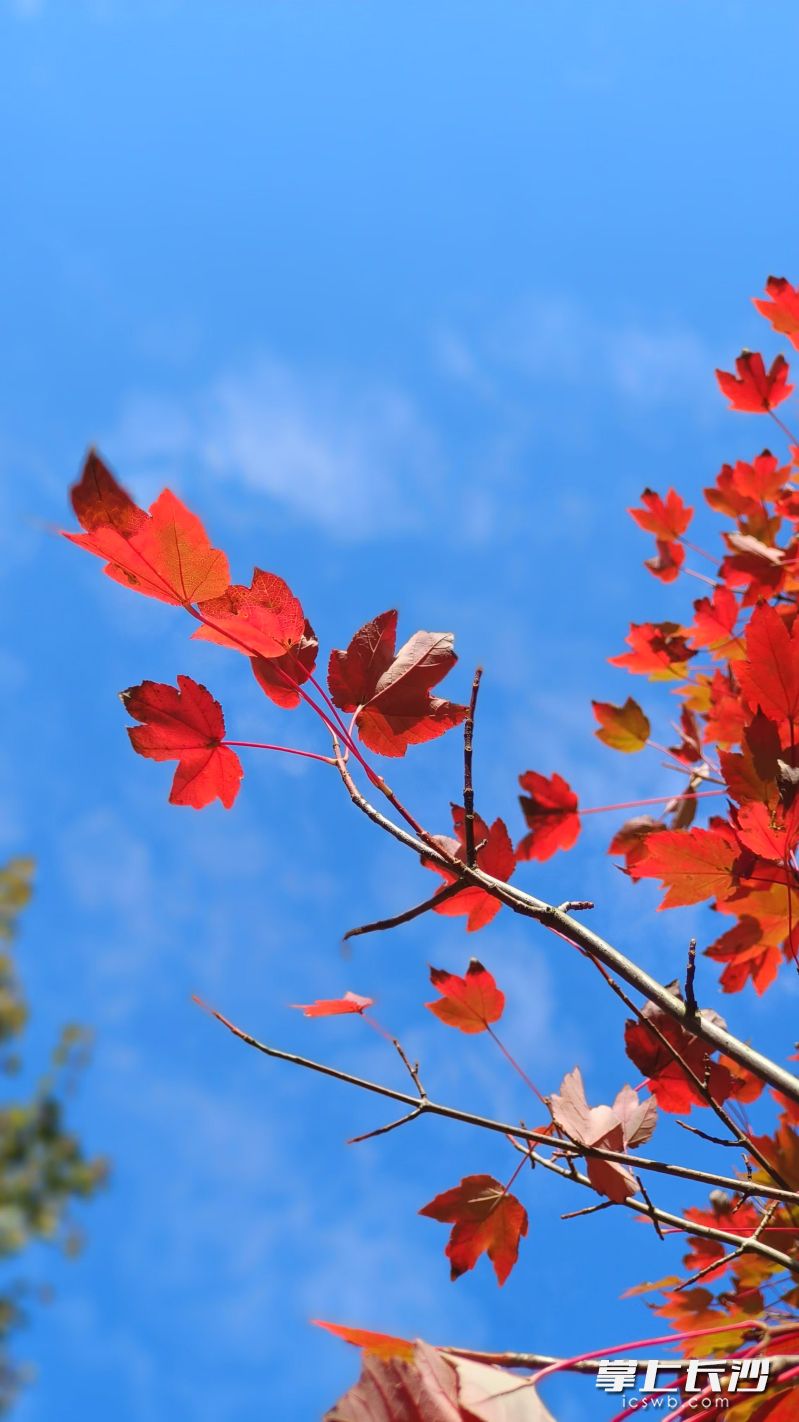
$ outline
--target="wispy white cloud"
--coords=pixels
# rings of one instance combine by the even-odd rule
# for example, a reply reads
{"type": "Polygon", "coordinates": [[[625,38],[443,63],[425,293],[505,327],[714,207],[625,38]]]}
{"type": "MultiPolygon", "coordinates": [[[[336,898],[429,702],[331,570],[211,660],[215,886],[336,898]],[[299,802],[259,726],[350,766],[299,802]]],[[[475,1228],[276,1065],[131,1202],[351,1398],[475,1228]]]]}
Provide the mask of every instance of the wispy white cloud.
{"type": "Polygon", "coordinates": [[[696,331],[672,321],[643,325],[630,318],[614,322],[599,320],[570,295],[527,296],[467,334],[450,329],[436,334],[435,354],[441,372],[483,398],[491,401],[510,374],[532,381],[571,388],[577,386],[609,393],[624,404],[644,411],[677,403],[703,416],[718,405],[712,378],[713,359],[709,350],[696,331]]]}
{"type": "Polygon", "coordinates": [[[429,509],[442,474],[442,455],[436,438],[409,396],[389,383],[322,372],[302,374],[270,356],[222,374],[186,398],[170,400],[142,393],[128,399],[117,427],[109,433],[108,447],[142,487],[155,489],[187,462],[203,477],[269,497],[293,513],[343,538],[362,539],[390,526],[394,533],[412,530],[429,509]]]}

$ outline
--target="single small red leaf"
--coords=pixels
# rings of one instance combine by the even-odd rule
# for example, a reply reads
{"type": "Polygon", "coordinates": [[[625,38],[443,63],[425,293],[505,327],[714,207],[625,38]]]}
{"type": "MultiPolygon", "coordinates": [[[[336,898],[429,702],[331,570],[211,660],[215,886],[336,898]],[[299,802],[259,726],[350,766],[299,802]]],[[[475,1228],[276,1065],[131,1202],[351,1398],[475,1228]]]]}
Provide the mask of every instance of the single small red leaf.
{"type": "Polygon", "coordinates": [[[735,673],[744,695],[753,709],[759,707],[765,716],[778,723],[796,721],[799,716],[799,619],[795,620],[790,633],[784,620],[770,604],[763,604],[754,611],[746,631],[746,660],[736,665],[735,673]]]}
{"type": "Polygon", "coordinates": [[[466,975],[462,977],[436,968],[430,968],[430,981],[443,997],[426,1005],[441,1021],[468,1034],[474,1034],[484,1031],[490,1024],[499,1020],[503,1013],[505,1002],[504,994],[499,990],[491,973],[477,960],[472,958],[468,966],[466,975]]]}
{"type": "Polygon", "coordinates": [[[141,725],[127,728],[130,740],[137,753],[157,761],[178,760],[169,799],[171,803],[201,808],[218,798],[226,808],[230,808],[238,792],[243,773],[239,757],[224,743],[225,727],[221,706],[204,686],[187,676],[178,675],[176,688],[170,685],[147,681],[120,693],[125,708],[141,725]]]}
{"type": "Polygon", "coordinates": [[[734,866],[740,852],[733,833],[719,827],[711,829],[696,828],[673,831],[662,831],[646,836],[644,856],[633,865],[630,871],[634,879],[649,877],[660,879],[667,892],[659,908],[664,909],[689,905],[713,898],[727,899],[735,887],[734,866]]]}
{"type": "Polygon", "coordinates": [[[567,782],[557,772],[548,778],[534,771],[528,771],[519,777],[519,784],[526,794],[518,798],[530,832],[521,840],[516,850],[517,859],[547,861],[556,851],[569,849],[578,838],[581,826],[578,808],[578,799],[567,782]]]}
{"type": "Polygon", "coordinates": [[[719,385],[733,409],[744,412],[766,412],[776,407],[792,393],[793,386],[787,384],[789,368],[783,356],[779,355],[773,361],[770,370],[766,372],[762,356],[758,353],[744,350],[736,360],[737,375],[719,370],[716,374],[719,385]]]}
{"type": "Polygon", "coordinates": [[[758,311],[770,322],[774,330],[781,334],[787,335],[793,345],[799,349],[799,289],[792,286],[785,278],[770,276],[766,283],[767,300],[753,298],[753,303],[758,311]]]}
{"type": "Polygon", "coordinates": [[[486,1253],[493,1264],[498,1282],[503,1285],[517,1260],[520,1239],[528,1233],[528,1214],[518,1199],[505,1191],[500,1182],[488,1175],[466,1176],[458,1186],[440,1194],[419,1211],[421,1215],[453,1226],[445,1252],[450,1261],[453,1281],[474,1266],[481,1254],[486,1253]]]}
{"type": "Polygon", "coordinates": [[[686,506],[678,493],[673,488],[668,491],[665,500],[651,489],[645,489],[641,496],[643,508],[629,508],[628,512],[641,528],[655,535],[658,540],[665,541],[677,540],[684,534],[691,521],[693,509],[686,506]]]}
{"type": "Polygon", "coordinates": [[[106,561],[105,572],[114,580],[145,595],[174,604],[186,606],[221,594],[229,584],[228,561],[222,552],[212,548],[201,522],[169,489],[163,491],[147,513],[139,508],[116,480],[95,451],[90,451],[80,479],[71,492],[72,503],[84,532],[64,534],[72,542],[106,561]]]}
{"type": "Polygon", "coordinates": [[[317,1000],[309,1004],[291,1004],[292,1008],[302,1011],[307,1018],[314,1018],[337,1015],[360,1014],[373,1005],[373,999],[347,991],[341,999],[317,1000]]]}

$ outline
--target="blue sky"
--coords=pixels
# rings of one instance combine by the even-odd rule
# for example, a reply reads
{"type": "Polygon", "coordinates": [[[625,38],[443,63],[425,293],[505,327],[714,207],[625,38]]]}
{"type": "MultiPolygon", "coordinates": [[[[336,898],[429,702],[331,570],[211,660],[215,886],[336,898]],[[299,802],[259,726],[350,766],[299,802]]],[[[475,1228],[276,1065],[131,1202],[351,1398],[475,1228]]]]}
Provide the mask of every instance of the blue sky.
{"type": "MultiPolygon", "coordinates": [[[[458,921],[427,919],[340,956],[345,927],[416,901],[431,885],[412,859],[354,817],[323,768],[252,756],[235,811],[184,812],[167,806],[168,771],[131,756],[116,691],[140,680],[193,673],[221,697],[235,736],[315,743],[316,727],[286,720],[262,698],[238,659],[189,642],[178,613],[109,585],[96,564],[50,536],[67,519],[65,491],[93,439],[143,502],[167,483],[191,503],[244,578],[254,562],[283,574],[300,595],[325,647],[340,646],[366,617],[396,603],[404,627],[454,628],[463,663],[449,680],[463,697],[476,661],[486,666],[476,750],[479,806],[519,828],[514,777],[527,767],[566,774],[589,804],[659,792],[657,765],[618,760],[593,739],[589,698],[621,699],[634,687],[604,659],[621,649],[628,621],[684,612],[691,590],[663,590],[639,566],[649,549],[624,512],[645,484],[696,494],[725,458],[752,456],[771,438],[751,420],[726,414],[711,370],[767,336],[748,301],[771,271],[798,278],[797,111],[779,59],[799,38],[793,4],[697,3],[385,3],[170,0],[5,0],[0,6],[0,110],[5,135],[0,417],[2,570],[9,616],[0,665],[6,713],[0,834],[5,851],[36,854],[40,877],[19,953],[34,1005],[32,1051],[43,1050],[65,1017],[93,1025],[98,1046],[73,1114],[90,1147],[114,1159],[112,1187],[86,1214],[88,1249],[76,1264],[35,1261],[57,1292],[21,1342],[40,1374],[18,1411],[24,1422],[64,1417],[140,1422],[317,1418],[356,1374],[356,1354],[306,1325],[315,1316],[464,1344],[574,1352],[655,1330],[642,1302],[617,1303],[625,1286],[670,1271],[672,1258],[626,1218],[557,1219],[583,1202],[543,1179],[523,1186],[532,1224],[517,1271],[499,1292],[485,1263],[451,1286],[442,1253],[447,1232],[415,1211],[466,1172],[509,1170],[502,1144],[430,1122],[356,1148],[343,1141],[385,1118],[374,1100],[255,1058],[189,1005],[195,991],[265,1039],[400,1084],[390,1053],[357,1022],[306,1023],[286,1005],[350,988],[379,998],[379,1015],[421,1059],[435,1095],[516,1118],[530,1109],[486,1041],[456,1039],[424,1012],[428,961],[461,971],[475,947],[510,995],[505,1039],[546,1091],[579,1060],[593,1100],[605,1100],[629,1077],[618,1016],[573,955],[505,916],[471,942],[458,921]]],[[[665,980],[680,969],[689,932],[716,936],[702,912],[653,917],[653,886],[629,887],[603,854],[610,826],[593,821],[577,852],[519,876],[542,895],[596,898],[596,923],[665,980]]],[[[399,789],[431,828],[444,832],[460,775],[455,735],[391,768],[399,789]]],[[[782,992],[724,1003],[736,1029],[788,1046],[796,1000],[787,975],[782,992]]],[[[546,1394],[563,1422],[597,1416],[587,1385],[565,1379],[546,1394]]]]}

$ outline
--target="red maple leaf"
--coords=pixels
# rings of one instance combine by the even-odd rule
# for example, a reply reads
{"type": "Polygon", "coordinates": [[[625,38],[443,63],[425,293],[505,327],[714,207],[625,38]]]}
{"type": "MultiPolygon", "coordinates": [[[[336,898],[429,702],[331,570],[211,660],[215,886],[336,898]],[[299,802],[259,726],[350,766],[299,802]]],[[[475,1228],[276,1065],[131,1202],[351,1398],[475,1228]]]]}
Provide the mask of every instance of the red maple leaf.
{"type": "MultiPolygon", "coordinates": [[[[647,1079],[647,1084],[661,1109],[668,1112],[688,1113],[694,1105],[707,1105],[706,1099],[660,1038],[665,1038],[675,1047],[682,1061],[708,1088],[714,1099],[721,1103],[734,1093],[734,1077],[726,1066],[710,1059],[711,1048],[701,1039],[688,1031],[654,1004],[649,1003],[643,1010],[644,1021],[630,1018],[625,1025],[625,1045],[628,1056],[647,1079]],[[656,1027],[658,1035],[651,1029],[656,1027]]],[[[699,1014],[720,1026],[724,1025],[718,1014],[708,1009],[699,1014]]]]}
{"type": "Polygon", "coordinates": [[[504,994],[499,990],[493,977],[478,960],[473,958],[470,962],[465,976],[459,976],[437,968],[430,968],[430,980],[442,998],[425,1005],[443,1022],[467,1034],[475,1034],[486,1030],[490,1024],[499,1020],[503,1013],[505,1002],[504,994]]]}
{"type": "Polygon", "coordinates": [[[787,384],[789,368],[783,356],[779,355],[775,358],[767,374],[761,354],[744,350],[736,360],[737,375],[717,369],[716,374],[720,389],[728,398],[733,409],[744,412],[764,412],[775,408],[793,392],[793,386],[787,384]]]}
{"type": "Polygon", "coordinates": [[[201,808],[218,798],[226,808],[230,808],[238,792],[243,773],[238,756],[224,743],[225,727],[222,708],[206,688],[188,676],[178,675],[177,687],[148,680],[119,694],[128,713],[143,724],[127,728],[130,740],[137,753],[157,761],[178,760],[169,797],[170,803],[201,808]]]}
{"type": "Polygon", "coordinates": [[[641,528],[655,535],[658,540],[666,542],[679,539],[685,532],[690,523],[694,510],[686,506],[678,493],[673,489],[668,490],[665,501],[651,489],[645,489],[641,496],[643,508],[632,508],[627,511],[641,528]]]}
{"type": "Polygon", "coordinates": [[[753,613],[746,632],[746,659],[736,666],[736,677],[749,704],[754,708],[759,707],[767,717],[778,723],[795,723],[799,715],[799,619],[795,620],[790,633],[785,621],[771,605],[763,604],[753,613]]]}
{"type": "Polygon", "coordinates": [[[729,659],[731,652],[738,649],[742,652],[742,647],[735,648],[731,644],[735,643],[734,631],[739,611],[737,599],[731,589],[720,585],[715,588],[712,597],[699,598],[694,604],[695,618],[689,633],[692,644],[698,648],[706,647],[716,655],[723,654],[729,659]]]}
{"type": "MultiPolygon", "coordinates": [[[[511,840],[503,820],[498,817],[489,828],[479,815],[474,816],[474,844],[478,846],[475,861],[478,868],[493,877],[506,881],[511,878],[516,866],[516,858],[511,840]]],[[[454,895],[435,905],[435,912],[447,916],[467,915],[467,929],[474,932],[492,921],[502,906],[499,900],[478,885],[468,885],[454,895]]],[[[453,822],[457,837],[437,836],[436,841],[447,851],[466,863],[465,812],[463,806],[451,805],[453,822]]],[[[455,883],[457,874],[427,858],[422,858],[423,865],[438,872],[448,885],[455,883]]]]}
{"type": "Polygon", "coordinates": [[[321,999],[308,1004],[291,1004],[292,1007],[302,1011],[306,1017],[313,1018],[336,1015],[361,1014],[369,1007],[373,1006],[373,999],[347,991],[342,998],[326,1000],[321,999]]]}
{"type": "Polygon", "coordinates": [[[758,311],[768,320],[776,331],[787,336],[795,347],[799,348],[799,289],[792,286],[785,278],[769,276],[765,286],[769,300],[753,298],[753,303],[758,311]]]}
{"type": "Polygon", "coordinates": [[[656,555],[651,558],[645,560],[644,565],[652,574],[664,583],[671,583],[677,578],[685,560],[685,550],[681,543],[674,541],[659,540],[656,543],[656,555]]]}
{"type": "Polygon", "coordinates": [[[409,746],[433,740],[464,720],[468,708],[431,695],[431,691],[457,663],[452,634],[418,631],[396,652],[397,613],[391,609],[360,628],[345,651],[333,650],[329,661],[328,682],[331,698],[339,710],[356,713],[355,720],[361,740],[369,749],[386,756],[403,757],[409,746]]]}
{"type": "Polygon", "coordinates": [[[518,798],[530,832],[520,842],[515,851],[519,860],[546,860],[559,850],[569,849],[579,836],[581,824],[578,809],[578,799],[567,782],[557,772],[548,778],[534,771],[528,771],[519,777],[519,785],[528,793],[518,798]]]}
{"type": "Polygon", "coordinates": [[[772,807],[753,801],[744,804],[735,814],[735,821],[738,837],[745,846],[761,858],[770,862],[783,863],[787,861],[799,841],[799,800],[795,800],[790,809],[784,809],[781,805],[772,807]]]}
{"type": "Polygon", "coordinates": [[[608,659],[611,665],[623,667],[633,673],[647,674],[652,680],[681,680],[685,672],[685,663],[696,655],[685,639],[683,628],[677,624],[665,622],[658,624],[632,624],[626,640],[632,651],[608,659]]]}
{"type": "Polygon", "coordinates": [[[219,597],[202,600],[199,610],[204,624],[192,635],[196,639],[211,642],[261,659],[282,658],[299,646],[305,632],[306,620],[300,603],[283,579],[277,575],[255,568],[250,586],[230,585],[219,597]]]}
{"type": "Polygon", "coordinates": [[[734,466],[727,464],[723,465],[714,485],[704,490],[707,502],[716,511],[737,520],[746,516],[757,518],[762,517],[764,504],[778,498],[789,475],[789,466],[780,467],[777,459],[769,450],[765,450],[750,463],[737,461],[734,466]]]}
{"type": "Polygon", "coordinates": [[[503,1284],[517,1261],[520,1238],[527,1235],[528,1227],[528,1214],[518,1199],[505,1191],[500,1182],[487,1174],[466,1176],[459,1185],[437,1196],[418,1212],[422,1215],[453,1226],[445,1252],[451,1263],[451,1278],[455,1280],[474,1266],[481,1254],[486,1253],[493,1264],[498,1283],[503,1284]]]}
{"type": "Polygon", "coordinates": [[[163,491],[147,513],[135,504],[94,450],[89,452],[80,479],[71,491],[71,502],[84,532],[64,534],[73,543],[106,560],[105,572],[114,580],[141,593],[169,603],[186,606],[221,594],[229,584],[228,561],[222,552],[212,548],[202,524],[169,489],[163,491]]]}
{"type": "Polygon", "coordinates": [[[729,828],[718,825],[713,829],[693,828],[688,830],[662,831],[649,835],[645,841],[646,853],[632,868],[631,873],[634,879],[649,877],[660,879],[667,892],[659,908],[664,909],[690,905],[708,899],[727,898],[736,886],[734,866],[740,852],[733,833],[729,828]]]}

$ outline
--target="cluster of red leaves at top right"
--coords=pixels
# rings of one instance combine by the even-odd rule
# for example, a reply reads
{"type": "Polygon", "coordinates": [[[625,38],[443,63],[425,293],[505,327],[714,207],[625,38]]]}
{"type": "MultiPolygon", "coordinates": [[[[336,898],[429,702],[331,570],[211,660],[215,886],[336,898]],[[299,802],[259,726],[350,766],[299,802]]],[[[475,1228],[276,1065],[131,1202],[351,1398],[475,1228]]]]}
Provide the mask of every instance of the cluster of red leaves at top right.
{"type": "MultiPolygon", "coordinates": [[[[721,988],[734,993],[750,982],[760,994],[774,981],[783,960],[796,962],[799,955],[799,878],[796,865],[799,824],[799,446],[782,462],[768,448],[750,459],[725,464],[704,494],[710,508],[734,526],[723,533],[723,549],[713,577],[706,556],[685,537],[694,514],[673,488],[663,496],[647,488],[631,514],[640,527],[655,537],[656,553],[645,565],[661,582],[672,583],[685,571],[687,551],[696,553],[707,588],[684,621],[632,623],[627,650],[611,664],[659,684],[681,700],[677,743],[668,747],[669,764],[683,779],[659,816],[640,813],[616,831],[610,847],[634,880],[654,878],[663,885],[662,909],[707,902],[730,923],[705,952],[721,966],[721,988]],[[714,807],[703,823],[695,823],[704,804],[714,807]],[[718,800],[703,798],[715,789],[718,800]]],[[[543,859],[574,844],[583,823],[577,794],[562,777],[529,771],[520,777],[521,803],[529,831],[517,848],[518,858],[543,859]]],[[[779,354],[768,369],[761,354],[744,351],[736,363],[736,373],[717,372],[719,384],[736,410],[770,415],[792,392],[787,363],[779,354]]],[[[629,696],[623,705],[594,702],[598,738],[616,750],[635,754],[651,744],[649,715],[629,696]]],[[[767,282],[767,299],[754,302],[759,311],[799,349],[799,290],[780,277],[767,282]]]]}

